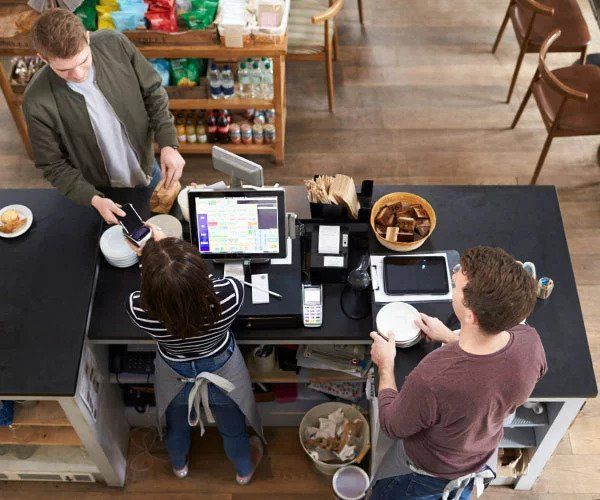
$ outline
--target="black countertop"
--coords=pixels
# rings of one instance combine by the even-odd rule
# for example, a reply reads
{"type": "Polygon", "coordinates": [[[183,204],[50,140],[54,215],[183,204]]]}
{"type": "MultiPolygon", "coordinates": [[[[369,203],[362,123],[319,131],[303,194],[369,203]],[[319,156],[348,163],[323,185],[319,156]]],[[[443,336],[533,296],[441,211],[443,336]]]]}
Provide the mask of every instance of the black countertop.
{"type": "Polygon", "coordinates": [[[0,190],[0,207],[12,204],[26,205],[33,211],[33,225],[25,235],[12,239],[0,238],[0,395],[43,396],[71,396],[75,393],[78,371],[94,283],[100,220],[93,209],[76,205],[66,199],[54,190],[44,189],[18,190],[0,190]]]}
{"type": "MultiPolygon", "coordinates": [[[[381,186],[375,187],[374,200],[388,192],[409,191],[425,197],[437,212],[437,229],[418,251],[456,250],[460,252],[469,247],[477,245],[501,246],[520,260],[535,262],[539,275],[550,276],[555,281],[555,290],[548,301],[540,301],[528,322],[539,330],[548,358],[549,371],[535,388],[533,397],[546,398],[593,397],[598,393],[556,192],[551,186],[381,186]]],[[[122,305],[127,294],[138,286],[139,275],[136,267],[125,270],[112,269],[101,259],[96,297],[88,335],[92,341],[121,342],[146,339],[145,334],[134,327],[127,317],[122,305]]],[[[367,340],[373,319],[354,321],[344,318],[339,308],[340,285],[327,285],[325,289],[324,326],[317,329],[302,328],[286,330],[242,331],[236,333],[237,338],[246,341],[288,340],[291,344],[317,340],[349,343],[367,340]]],[[[422,342],[412,348],[398,351],[396,367],[398,383],[402,383],[406,375],[435,345],[422,342]]],[[[132,201],[144,216],[148,215],[146,192],[129,190],[115,190],[111,195],[118,202],[132,201]]],[[[307,217],[307,206],[302,186],[286,189],[286,208],[307,217]]],[[[452,311],[449,303],[417,305],[418,309],[446,320],[452,311]]],[[[372,236],[369,244],[371,252],[381,253],[386,251],[372,236]]]]}
{"type": "MultiPolygon", "coordinates": [[[[598,392],[591,358],[556,191],[553,186],[375,186],[373,199],[394,191],[409,191],[427,199],[436,211],[437,223],[435,230],[419,251],[454,249],[460,252],[472,246],[483,245],[502,247],[519,260],[534,262],[538,275],[551,277],[555,284],[553,294],[545,301],[539,300],[533,313],[527,322],[538,330],[547,356],[548,372],[535,388],[531,397],[544,398],[595,397],[598,392]]],[[[405,377],[435,345],[422,341],[418,345],[398,352],[396,359],[396,382],[401,385],[405,377]]],[[[440,319],[445,320],[451,311],[450,304],[424,304],[415,306],[420,310],[432,315],[438,309],[440,319]]],[[[383,247],[371,236],[370,251],[380,253],[383,247]]]]}
{"type": "MultiPolygon", "coordinates": [[[[96,294],[88,335],[91,341],[123,343],[145,341],[152,342],[148,335],[132,323],[124,308],[125,298],[133,291],[139,289],[140,280],[138,266],[125,269],[118,269],[111,266],[101,256],[96,294]]],[[[324,285],[324,311],[323,326],[319,328],[311,328],[248,330],[236,331],[236,340],[243,342],[258,342],[292,340],[297,343],[312,341],[325,341],[335,343],[368,342],[372,323],[371,316],[359,321],[351,320],[341,314],[339,302],[343,285],[335,284],[324,285]]],[[[150,216],[146,193],[142,190],[116,189],[107,191],[107,195],[116,201],[121,203],[132,202],[143,219],[150,216]]],[[[304,186],[286,187],[286,209],[298,213],[299,217],[306,218],[310,216],[304,186]]],[[[263,307],[276,307],[279,301],[272,299],[271,303],[263,307]]],[[[247,288],[246,302],[251,303],[251,294],[247,288]]],[[[273,267],[268,272],[272,274],[282,269],[273,267]]],[[[273,290],[282,291],[274,286],[273,290]]]]}

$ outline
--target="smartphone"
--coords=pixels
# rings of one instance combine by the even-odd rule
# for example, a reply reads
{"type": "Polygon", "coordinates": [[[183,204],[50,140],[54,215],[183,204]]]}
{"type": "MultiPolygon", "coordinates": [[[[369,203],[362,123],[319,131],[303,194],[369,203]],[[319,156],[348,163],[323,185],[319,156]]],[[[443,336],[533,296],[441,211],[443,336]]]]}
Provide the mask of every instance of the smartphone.
{"type": "Polygon", "coordinates": [[[125,236],[137,246],[142,247],[151,237],[151,230],[144,223],[132,204],[126,204],[121,207],[125,213],[124,217],[116,216],[123,229],[125,236]]]}

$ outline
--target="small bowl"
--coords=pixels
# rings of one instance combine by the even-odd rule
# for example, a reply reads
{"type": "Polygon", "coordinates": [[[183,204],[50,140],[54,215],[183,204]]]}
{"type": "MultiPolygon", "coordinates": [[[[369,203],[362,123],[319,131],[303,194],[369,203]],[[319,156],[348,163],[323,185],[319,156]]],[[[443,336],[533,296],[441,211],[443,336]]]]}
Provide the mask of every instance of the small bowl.
{"type": "Polygon", "coordinates": [[[372,230],[379,243],[389,249],[399,252],[406,252],[414,250],[422,246],[424,242],[428,239],[434,230],[436,225],[436,215],[434,209],[426,200],[419,196],[411,193],[403,192],[395,192],[383,196],[374,203],[371,210],[370,222],[372,230]],[[381,208],[385,206],[394,204],[400,202],[411,204],[420,204],[427,213],[431,224],[429,233],[420,240],[412,242],[392,242],[387,240],[378,234],[375,227],[375,219],[381,208]]]}

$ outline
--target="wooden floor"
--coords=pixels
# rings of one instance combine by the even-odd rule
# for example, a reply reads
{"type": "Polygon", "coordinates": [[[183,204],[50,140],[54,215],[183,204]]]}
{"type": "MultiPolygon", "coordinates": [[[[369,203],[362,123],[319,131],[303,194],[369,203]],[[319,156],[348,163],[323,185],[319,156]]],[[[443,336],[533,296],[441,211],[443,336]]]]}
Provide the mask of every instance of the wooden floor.
{"type": "MultiPolygon", "coordinates": [[[[503,103],[517,55],[516,41],[510,26],[496,56],[489,53],[508,1],[499,0],[365,0],[365,28],[359,26],[355,0],[348,0],[339,22],[340,54],[334,70],[337,84],[335,115],[327,114],[323,68],[314,62],[289,64],[287,150],[285,167],[277,168],[266,158],[260,158],[269,181],[295,184],[315,173],[347,173],[358,179],[369,178],[388,183],[431,184],[527,184],[546,135],[534,103],[529,104],[516,131],[508,128],[534,70],[536,56],[527,54],[511,105],[503,103]]],[[[333,498],[328,482],[312,470],[300,449],[295,429],[270,429],[268,456],[250,487],[235,486],[233,470],[224,457],[218,438],[212,433],[194,446],[190,478],[181,482],[170,475],[163,449],[154,442],[154,459],[140,451],[141,432],[133,436],[131,467],[125,489],[110,492],[99,486],[0,483],[0,498],[37,498],[40,494],[55,498],[106,498],[110,495],[135,499],[167,498],[260,499],[333,498]]],[[[595,156],[600,137],[556,139],[538,183],[557,185],[580,297],[596,372],[600,372],[600,170],[595,156]]],[[[585,500],[600,499],[600,400],[589,401],[531,493],[495,488],[485,494],[486,498],[568,499],[585,500]]],[[[25,155],[5,106],[0,111],[0,186],[5,187],[42,187],[47,186],[25,155]]],[[[201,182],[218,179],[206,158],[189,158],[183,180],[201,182]]],[[[600,32],[586,0],[579,0],[594,40],[590,52],[600,52],[600,32]]],[[[570,65],[575,55],[551,55],[552,66],[570,65]]]]}

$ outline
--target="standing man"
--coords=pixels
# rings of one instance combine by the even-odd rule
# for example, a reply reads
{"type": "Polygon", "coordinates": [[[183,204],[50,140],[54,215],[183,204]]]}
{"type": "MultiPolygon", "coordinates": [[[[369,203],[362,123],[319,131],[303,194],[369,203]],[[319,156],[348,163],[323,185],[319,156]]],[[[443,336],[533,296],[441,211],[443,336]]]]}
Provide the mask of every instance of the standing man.
{"type": "Polygon", "coordinates": [[[461,326],[459,334],[449,330],[440,320],[422,314],[418,324],[428,340],[442,342],[446,344],[427,355],[408,376],[398,393],[394,373],[395,344],[393,333],[387,342],[374,332],[371,355],[379,370],[378,402],[381,430],[395,442],[376,474],[372,499],[469,499],[475,483],[479,495],[484,478],[494,477],[485,464],[495,452],[503,435],[503,420],[528,399],[537,381],[547,372],[546,359],[539,336],[534,328],[521,323],[533,310],[536,299],[534,282],[521,265],[502,249],[487,247],[469,248],[462,256],[460,266],[453,276],[454,287],[452,305],[461,326]],[[395,462],[396,466],[391,471],[388,465],[395,462]]]}
{"type": "Polygon", "coordinates": [[[78,17],[66,9],[50,9],[42,14],[31,32],[33,46],[47,65],[36,74],[26,90],[23,106],[36,166],[42,170],[45,178],[63,194],[77,203],[93,206],[108,224],[117,224],[116,216],[125,215],[116,203],[105,197],[99,189],[103,187],[154,187],[163,176],[166,188],[180,178],[185,162],[177,150],[178,143],[166,92],[161,85],[161,78],[133,44],[123,34],[113,31],[86,32],[78,17]],[[154,158],[153,144],[156,140],[160,149],[160,168],[154,158]]]}

